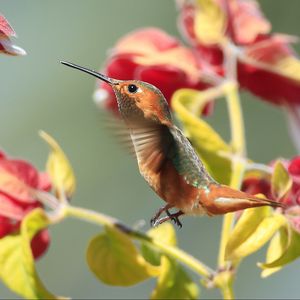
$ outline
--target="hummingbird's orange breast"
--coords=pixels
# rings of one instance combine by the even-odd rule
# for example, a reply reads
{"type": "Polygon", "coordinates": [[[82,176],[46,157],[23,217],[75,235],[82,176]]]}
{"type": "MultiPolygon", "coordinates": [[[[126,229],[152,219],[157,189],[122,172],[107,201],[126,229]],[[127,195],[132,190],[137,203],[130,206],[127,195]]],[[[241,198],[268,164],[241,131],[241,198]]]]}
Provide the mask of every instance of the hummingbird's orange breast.
{"type": "Polygon", "coordinates": [[[183,211],[192,211],[195,205],[198,201],[199,189],[187,183],[183,177],[179,175],[171,161],[167,160],[164,164],[162,168],[158,170],[150,169],[145,166],[140,166],[140,170],[149,184],[156,193],[165,201],[171,205],[183,211]]]}

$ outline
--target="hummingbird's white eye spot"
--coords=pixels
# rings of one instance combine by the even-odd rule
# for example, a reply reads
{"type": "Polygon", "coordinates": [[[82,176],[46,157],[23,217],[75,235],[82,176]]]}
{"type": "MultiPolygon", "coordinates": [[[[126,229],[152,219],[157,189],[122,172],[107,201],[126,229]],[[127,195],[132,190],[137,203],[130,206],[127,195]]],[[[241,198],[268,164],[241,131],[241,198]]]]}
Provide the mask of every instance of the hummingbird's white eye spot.
{"type": "Polygon", "coordinates": [[[140,89],[134,84],[129,84],[127,88],[129,92],[133,94],[134,93],[135,93],[140,89]]]}

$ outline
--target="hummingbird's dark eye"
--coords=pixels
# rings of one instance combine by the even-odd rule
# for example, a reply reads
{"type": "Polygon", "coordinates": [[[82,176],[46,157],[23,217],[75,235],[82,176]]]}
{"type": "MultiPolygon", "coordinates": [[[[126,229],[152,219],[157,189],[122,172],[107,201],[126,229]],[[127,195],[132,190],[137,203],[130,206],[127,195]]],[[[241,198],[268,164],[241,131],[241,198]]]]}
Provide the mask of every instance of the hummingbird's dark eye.
{"type": "Polygon", "coordinates": [[[133,84],[129,84],[131,85],[128,85],[128,91],[131,93],[136,93],[138,89],[139,88],[135,85],[133,84]]]}

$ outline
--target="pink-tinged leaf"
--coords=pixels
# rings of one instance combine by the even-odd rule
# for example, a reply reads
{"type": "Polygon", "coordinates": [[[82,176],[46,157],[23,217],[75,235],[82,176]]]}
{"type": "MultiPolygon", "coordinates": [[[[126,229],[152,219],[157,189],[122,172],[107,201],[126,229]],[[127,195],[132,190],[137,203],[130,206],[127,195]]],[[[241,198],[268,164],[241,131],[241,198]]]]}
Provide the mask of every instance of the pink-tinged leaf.
{"type": "Polygon", "coordinates": [[[272,36],[267,36],[262,38],[258,41],[250,46],[245,48],[239,55],[238,77],[241,87],[249,90],[253,93],[273,103],[273,104],[284,105],[288,104],[291,105],[299,104],[300,100],[299,96],[300,92],[300,61],[294,54],[289,44],[293,39],[289,37],[281,35],[276,35],[272,36]]]}
{"type": "Polygon", "coordinates": [[[199,79],[201,75],[201,72],[198,65],[198,62],[192,51],[186,48],[182,47],[177,47],[164,52],[158,52],[150,56],[136,57],[135,62],[143,66],[167,66],[171,68],[179,70],[185,73],[189,78],[189,80],[195,84],[199,79]]]}
{"type": "Polygon", "coordinates": [[[290,162],[286,161],[286,166],[288,163],[288,172],[295,178],[296,176],[296,183],[300,184],[300,156],[295,156],[290,162]]]}
{"type": "Polygon", "coordinates": [[[0,172],[4,171],[11,174],[22,181],[27,185],[31,187],[36,188],[38,185],[38,181],[39,179],[37,170],[29,163],[23,160],[6,160],[4,161],[0,161],[0,172]]]}
{"type": "Polygon", "coordinates": [[[196,43],[196,36],[194,28],[195,20],[195,16],[196,10],[194,5],[185,1],[181,1],[183,2],[179,7],[179,12],[178,25],[179,29],[182,34],[187,40],[188,42],[192,43],[196,43]]]}
{"type": "Polygon", "coordinates": [[[0,150],[0,159],[7,157],[6,156],[4,152],[0,150]]]}
{"type": "Polygon", "coordinates": [[[271,25],[269,21],[265,19],[260,9],[258,2],[249,0],[247,1],[227,1],[228,5],[227,9],[228,27],[229,34],[234,40],[235,44],[248,44],[254,42],[256,38],[260,35],[269,33],[271,29],[271,25]],[[230,29],[232,31],[230,34],[230,29]]]}
{"type": "Polygon", "coordinates": [[[0,53],[4,53],[10,55],[26,55],[26,53],[24,49],[13,44],[10,39],[11,37],[15,37],[16,35],[15,31],[12,28],[8,22],[3,15],[0,14],[0,53]]]}
{"type": "Polygon", "coordinates": [[[37,189],[45,191],[49,191],[50,190],[52,185],[51,186],[51,181],[49,176],[46,172],[43,172],[39,173],[39,175],[38,185],[37,189]]]}
{"type": "MultiPolygon", "coordinates": [[[[122,80],[129,80],[135,77],[135,71],[138,65],[134,62],[134,58],[132,54],[121,54],[111,58],[108,65],[106,67],[105,73],[110,77],[122,80]]],[[[98,81],[102,83],[104,82],[102,81],[98,81]]],[[[110,86],[108,85],[106,84],[106,86],[110,86]]]]}
{"type": "Polygon", "coordinates": [[[20,205],[19,205],[13,200],[11,198],[4,194],[0,193],[0,215],[5,217],[10,218],[14,220],[21,220],[24,216],[24,208],[20,205]]]}
{"type": "Polygon", "coordinates": [[[140,80],[150,82],[161,90],[165,97],[170,101],[172,96],[176,90],[183,88],[191,88],[200,90],[204,89],[207,85],[201,82],[196,83],[189,78],[186,73],[181,70],[176,68],[171,65],[166,65],[164,66],[155,66],[143,67],[139,68],[139,72],[138,77],[140,80]]]}
{"type": "Polygon", "coordinates": [[[39,259],[47,250],[49,246],[50,240],[50,236],[48,230],[42,230],[35,235],[31,241],[31,246],[32,252],[34,259],[39,259]]]}
{"type": "MultiPolygon", "coordinates": [[[[209,85],[202,80],[202,62],[201,57],[195,55],[193,51],[183,45],[176,39],[159,29],[153,28],[145,28],[133,32],[122,38],[111,51],[111,55],[105,67],[104,73],[113,78],[124,80],[135,79],[145,81],[154,85],[160,89],[169,103],[174,92],[181,88],[191,88],[201,90],[209,85]]],[[[117,110],[117,104],[113,92],[107,84],[99,83],[100,88],[95,92],[94,97],[98,105],[117,110]]],[[[211,106],[204,111],[210,113],[211,106]]]]}
{"type": "Polygon", "coordinates": [[[22,202],[34,202],[35,199],[32,194],[31,190],[38,187],[38,172],[28,163],[24,161],[20,160],[0,160],[0,192],[7,194],[12,197],[22,202]]]}
{"type": "Polygon", "coordinates": [[[178,40],[159,29],[153,28],[146,28],[130,33],[120,40],[112,52],[112,61],[108,67],[108,72],[111,68],[109,67],[112,63],[112,67],[121,66],[121,78],[119,79],[132,79],[135,74],[137,65],[142,66],[167,66],[175,68],[185,72],[190,79],[195,81],[199,79],[199,72],[197,59],[191,50],[183,46],[178,40]],[[116,57],[119,59],[125,59],[125,61],[114,66],[113,64],[116,57]],[[128,64],[126,70],[126,74],[123,67],[124,63],[128,64]],[[127,78],[124,78],[122,74],[126,75],[127,78]]]}
{"type": "Polygon", "coordinates": [[[0,216],[0,239],[5,236],[16,230],[16,225],[13,223],[12,223],[10,219],[6,217],[0,216]]]}
{"type": "Polygon", "coordinates": [[[152,55],[153,53],[166,51],[172,48],[176,48],[180,45],[178,41],[174,38],[167,34],[163,31],[157,28],[149,27],[151,28],[146,28],[134,31],[128,34],[119,41],[114,49],[112,53],[115,55],[118,54],[123,54],[125,53],[145,56],[152,55]],[[137,44],[139,45],[137,48],[137,44]]]}
{"type": "Polygon", "coordinates": [[[4,36],[8,37],[15,36],[17,35],[6,19],[3,15],[0,15],[0,39],[4,36]]]}

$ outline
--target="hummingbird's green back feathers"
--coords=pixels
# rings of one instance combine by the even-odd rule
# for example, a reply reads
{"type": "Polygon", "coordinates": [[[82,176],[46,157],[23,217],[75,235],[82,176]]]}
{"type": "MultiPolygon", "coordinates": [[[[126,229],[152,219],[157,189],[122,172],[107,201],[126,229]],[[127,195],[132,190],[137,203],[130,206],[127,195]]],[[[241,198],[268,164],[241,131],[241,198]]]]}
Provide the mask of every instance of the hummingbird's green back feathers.
{"type": "Polygon", "coordinates": [[[214,181],[207,172],[202,162],[198,157],[189,141],[175,125],[169,129],[171,135],[173,140],[172,146],[169,150],[167,155],[169,159],[171,159],[177,171],[185,180],[189,184],[197,188],[200,188],[209,183],[214,181]]]}

